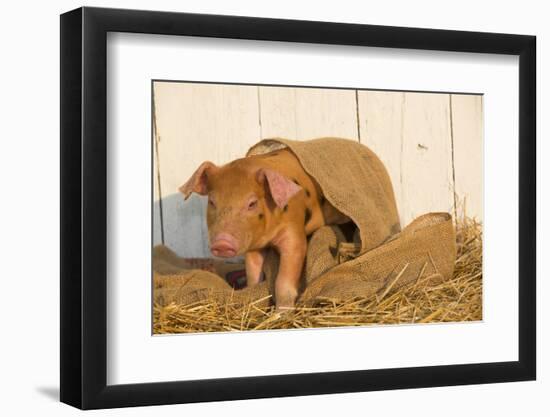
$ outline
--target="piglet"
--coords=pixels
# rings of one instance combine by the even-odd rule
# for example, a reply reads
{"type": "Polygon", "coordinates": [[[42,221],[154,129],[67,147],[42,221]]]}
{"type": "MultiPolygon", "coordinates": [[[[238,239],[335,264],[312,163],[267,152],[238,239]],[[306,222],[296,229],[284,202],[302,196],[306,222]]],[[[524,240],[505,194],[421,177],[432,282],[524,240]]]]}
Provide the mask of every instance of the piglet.
{"type": "Polygon", "coordinates": [[[286,149],[265,154],[245,157],[219,167],[211,162],[203,162],[186,183],[179,188],[187,200],[192,192],[208,197],[207,220],[211,253],[217,257],[245,256],[247,286],[256,285],[261,279],[266,247],[272,247],[280,254],[280,260],[278,274],[275,281],[275,302],[278,310],[294,307],[298,294],[299,282],[304,264],[307,246],[307,237],[325,224],[342,224],[350,220],[337,210],[325,199],[319,186],[314,179],[305,172],[295,155],[286,149]]]}

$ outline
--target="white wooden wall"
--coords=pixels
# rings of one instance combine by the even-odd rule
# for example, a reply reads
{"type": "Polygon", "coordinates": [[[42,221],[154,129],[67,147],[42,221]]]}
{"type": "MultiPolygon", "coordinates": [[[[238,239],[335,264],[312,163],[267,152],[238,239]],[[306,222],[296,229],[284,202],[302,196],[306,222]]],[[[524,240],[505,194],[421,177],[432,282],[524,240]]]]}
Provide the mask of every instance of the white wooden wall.
{"type": "Polygon", "coordinates": [[[373,149],[386,165],[392,179],[403,227],[420,214],[432,211],[447,211],[455,215],[465,208],[468,215],[482,220],[482,96],[446,94],[387,92],[355,90],[252,86],[157,82],[154,86],[154,244],[164,243],[183,257],[209,257],[205,216],[205,198],[194,195],[185,202],[177,190],[190,176],[202,161],[207,160],[222,164],[244,155],[247,149],[262,138],[279,137],[304,140],[325,136],[334,136],[357,140],[373,149]]]}

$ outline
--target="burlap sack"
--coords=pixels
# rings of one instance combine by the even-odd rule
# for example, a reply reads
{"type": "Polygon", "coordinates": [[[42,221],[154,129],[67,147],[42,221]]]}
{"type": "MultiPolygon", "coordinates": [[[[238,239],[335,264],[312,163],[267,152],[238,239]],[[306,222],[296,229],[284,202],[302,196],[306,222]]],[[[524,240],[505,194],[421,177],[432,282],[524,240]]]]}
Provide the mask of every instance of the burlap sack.
{"type": "MultiPolygon", "coordinates": [[[[401,232],[392,186],[384,166],[372,151],[356,142],[332,138],[326,138],[305,142],[299,142],[280,139],[265,140],[251,148],[248,154],[256,154],[287,146],[295,153],[308,173],[316,179],[326,198],[333,206],[352,219],[357,226],[359,238],[349,244],[338,226],[326,226],[316,231],[309,239],[299,304],[311,305],[321,299],[346,300],[357,297],[382,297],[407,284],[420,281],[428,284],[448,279],[452,276],[456,254],[455,233],[451,217],[448,213],[430,213],[416,219],[401,232]]],[[[269,251],[264,267],[265,281],[253,287],[235,291],[220,276],[207,271],[182,269],[174,274],[174,264],[181,265],[181,260],[174,261],[175,254],[163,247],[156,247],[153,258],[155,288],[154,299],[157,304],[165,305],[171,302],[186,304],[209,299],[221,302],[245,303],[262,300],[260,304],[269,304],[279,260],[276,251],[269,251]]]]}
{"type": "MultiPolygon", "coordinates": [[[[425,285],[437,284],[452,277],[456,252],[454,228],[450,214],[445,213],[429,213],[416,219],[401,232],[384,244],[343,263],[338,263],[340,253],[338,248],[343,240],[343,235],[337,226],[326,226],[316,231],[312,236],[309,243],[304,274],[305,288],[299,299],[299,303],[314,305],[316,301],[328,299],[342,301],[358,297],[364,298],[387,295],[407,284],[421,282],[425,285]]],[[[180,304],[187,304],[209,299],[221,302],[246,303],[264,298],[260,305],[268,304],[277,270],[278,258],[275,252],[269,253],[264,270],[267,279],[254,287],[234,291],[224,279],[217,275],[207,271],[197,270],[182,270],[178,273],[164,275],[154,272],[155,286],[154,298],[156,303],[164,305],[174,302],[180,304]]],[[[167,262],[167,249],[163,247],[162,252],[156,250],[153,257],[153,265],[162,265],[167,262]]]]}

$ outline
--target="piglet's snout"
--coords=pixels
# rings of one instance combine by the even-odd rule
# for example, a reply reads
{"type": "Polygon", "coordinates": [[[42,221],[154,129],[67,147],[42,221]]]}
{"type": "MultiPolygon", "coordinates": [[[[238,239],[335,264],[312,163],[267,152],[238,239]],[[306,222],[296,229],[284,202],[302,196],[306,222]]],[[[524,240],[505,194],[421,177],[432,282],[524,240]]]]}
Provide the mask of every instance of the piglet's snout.
{"type": "Polygon", "coordinates": [[[211,251],[214,256],[225,257],[231,257],[235,256],[238,250],[238,244],[236,239],[231,235],[227,233],[218,233],[214,238],[211,243],[210,247],[211,251]]]}

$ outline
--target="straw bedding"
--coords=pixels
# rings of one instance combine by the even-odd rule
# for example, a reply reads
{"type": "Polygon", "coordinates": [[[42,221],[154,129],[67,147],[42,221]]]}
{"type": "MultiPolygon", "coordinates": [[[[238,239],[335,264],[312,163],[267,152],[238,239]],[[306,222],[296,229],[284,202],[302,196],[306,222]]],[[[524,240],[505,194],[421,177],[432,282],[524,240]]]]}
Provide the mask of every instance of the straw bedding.
{"type": "MultiPolygon", "coordinates": [[[[457,254],[452,278],[437,285],[430,285],[426,277],[411,283],[381,297],[356,297],[345,300],[340,300],[319,298],[312,307],[299,303],[295,310],[281,314],[276,312],[272,306],[262,305],[261,299],[248,303],[221,302],[215,298],[209,298],[185,305],[174,303],[165,305],[155,304],[153,311],[154,316],[153,327],[154,334],[234,331],[351,326],[360,326],[376,324],[397,324],[478,321],[482,319],[482,233],[480,224],[468,218],[463,218],[456,227],[457,254]]],[[[163,281],[160,275],[154,284],[157,290],[171,285],[170,280],[163,281]]]]}

